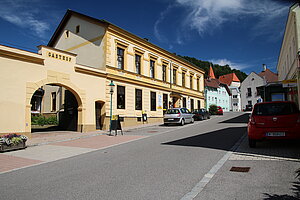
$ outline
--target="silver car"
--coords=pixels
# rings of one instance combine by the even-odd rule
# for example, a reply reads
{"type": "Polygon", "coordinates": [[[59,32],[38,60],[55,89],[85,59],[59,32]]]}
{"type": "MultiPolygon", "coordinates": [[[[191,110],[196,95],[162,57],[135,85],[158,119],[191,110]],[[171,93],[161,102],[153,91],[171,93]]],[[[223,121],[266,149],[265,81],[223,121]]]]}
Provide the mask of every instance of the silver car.
{"type": "Polygon", "coordinates": [[[194,117],[193,119],[194,114],[193,114],[186,108],[171,108],[173,109],[168,109],[164,115],[164,125],[173,124],[179,124],[183,125],[186,123],[194,123],[194,117]]]}

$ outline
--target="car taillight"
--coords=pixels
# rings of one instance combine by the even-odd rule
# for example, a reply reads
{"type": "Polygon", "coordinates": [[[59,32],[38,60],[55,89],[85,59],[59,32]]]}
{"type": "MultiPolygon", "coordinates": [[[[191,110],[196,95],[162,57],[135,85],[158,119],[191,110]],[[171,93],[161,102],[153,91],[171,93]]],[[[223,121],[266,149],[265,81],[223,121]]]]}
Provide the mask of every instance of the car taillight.
{"type": "Polygon", "coordinates": [[[181,114],[178,114],[177,117],[181,117],[181,114]]]}
{"type": "Polygon", "coordinates": [[[250,124],[255,125],[256,124],[255,119],[252,115],[249,120],[250,124]]]}

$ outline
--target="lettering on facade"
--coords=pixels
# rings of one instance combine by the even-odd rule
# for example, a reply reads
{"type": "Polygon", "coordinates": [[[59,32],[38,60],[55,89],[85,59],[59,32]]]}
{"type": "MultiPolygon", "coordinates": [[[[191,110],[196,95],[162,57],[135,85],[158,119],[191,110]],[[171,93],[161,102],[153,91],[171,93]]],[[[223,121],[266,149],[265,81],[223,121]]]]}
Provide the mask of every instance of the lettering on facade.
{"type": "Polygon", "coordinates": [[[53,58],[69,62],[71,62],[71,57],[56,53],[52,52],[47,52],[47,56],[53,58]]]}

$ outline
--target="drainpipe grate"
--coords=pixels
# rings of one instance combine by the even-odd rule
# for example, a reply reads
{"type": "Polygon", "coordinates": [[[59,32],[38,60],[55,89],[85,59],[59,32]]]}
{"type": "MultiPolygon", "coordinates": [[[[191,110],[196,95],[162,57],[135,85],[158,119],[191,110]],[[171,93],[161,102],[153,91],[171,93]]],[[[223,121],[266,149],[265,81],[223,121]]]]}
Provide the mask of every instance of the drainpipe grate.
{"type": "Polygon", "coordinates": [[[233,167],[229,170],[235,172],[246,172],[244,173],[249,172],[250,168],[251,167],[233,167]]]}

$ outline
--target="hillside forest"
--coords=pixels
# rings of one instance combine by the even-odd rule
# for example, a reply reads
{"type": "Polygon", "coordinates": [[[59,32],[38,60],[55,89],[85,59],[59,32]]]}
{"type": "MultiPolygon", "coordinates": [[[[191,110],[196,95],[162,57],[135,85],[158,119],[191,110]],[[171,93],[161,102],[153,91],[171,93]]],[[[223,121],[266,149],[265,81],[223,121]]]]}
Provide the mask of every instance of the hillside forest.
{"type": "Polygon", "coordinates": [[[217,79],[218,77],[226,74],[235,73],[241,82],[247,77],[247,74],[239,70],[235,69],[230,69],[232,68],[228,65],[221,66],[221,65],[211,63],[211,62],[199,60],[193,57],[185,56],[179,56],[182,58],[190,62],[195,65],[201,69],[205,71],[205,78],[207,78],[207,74],[208,76],[210,65],[213,69],[216,77],[217,79]]]}

